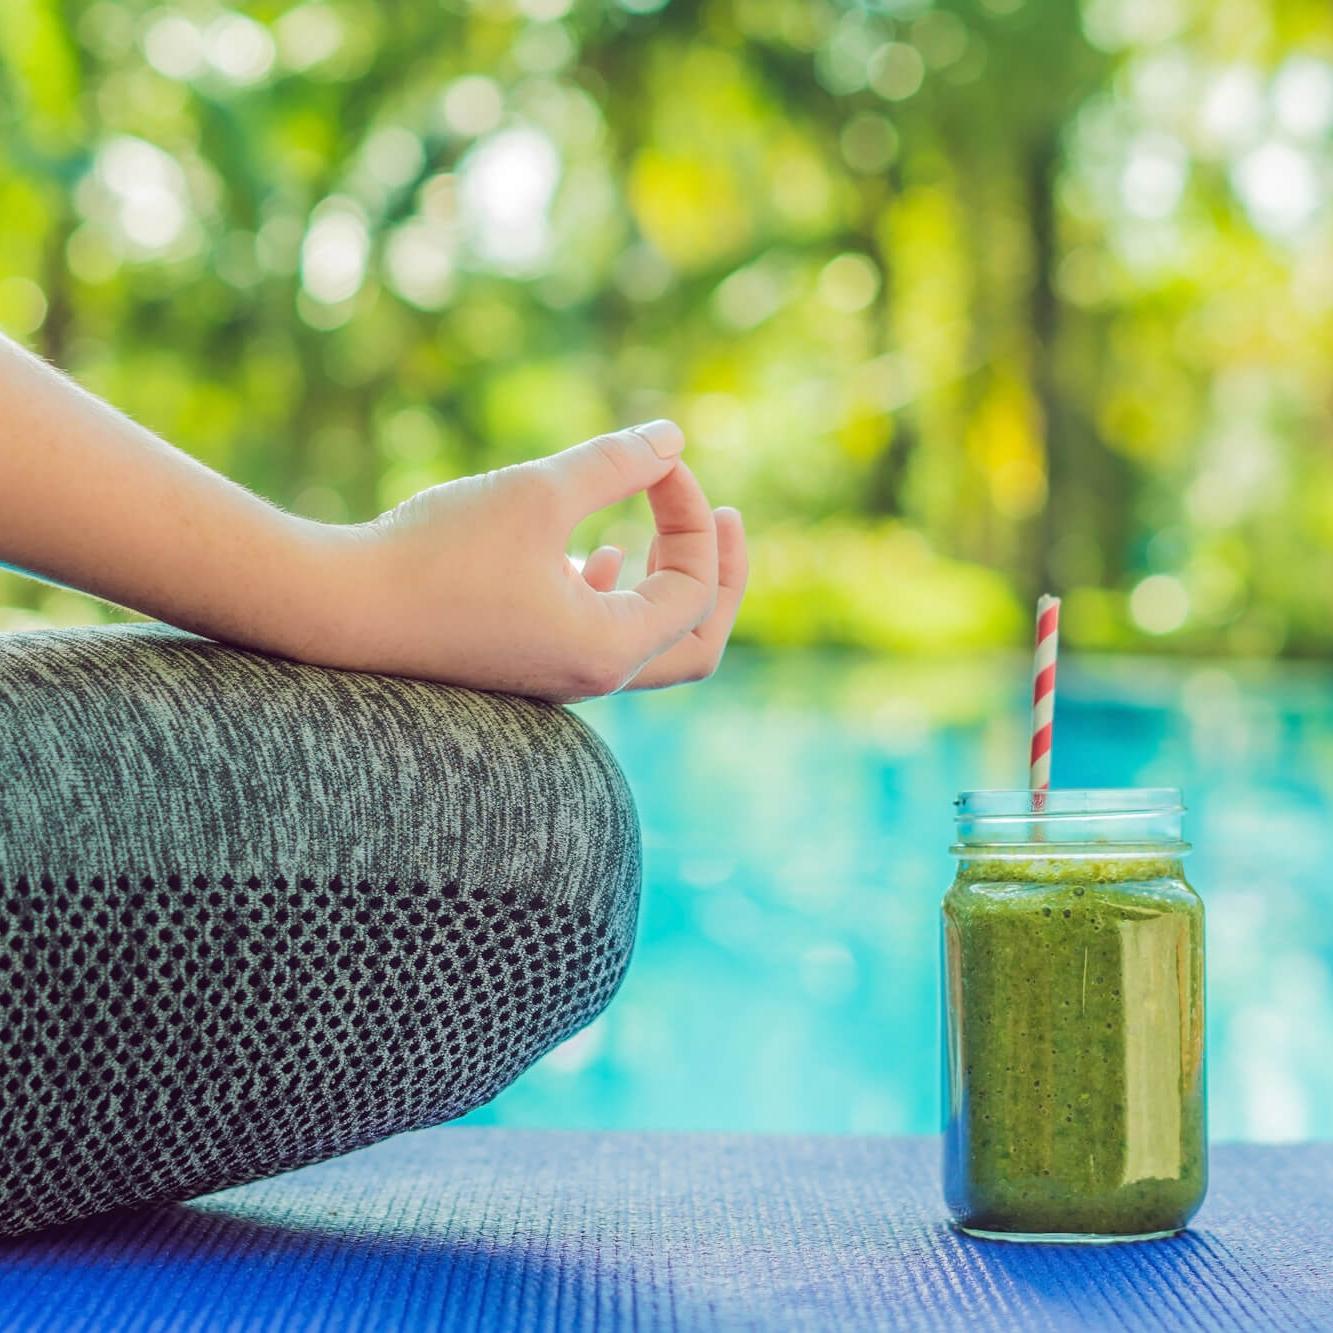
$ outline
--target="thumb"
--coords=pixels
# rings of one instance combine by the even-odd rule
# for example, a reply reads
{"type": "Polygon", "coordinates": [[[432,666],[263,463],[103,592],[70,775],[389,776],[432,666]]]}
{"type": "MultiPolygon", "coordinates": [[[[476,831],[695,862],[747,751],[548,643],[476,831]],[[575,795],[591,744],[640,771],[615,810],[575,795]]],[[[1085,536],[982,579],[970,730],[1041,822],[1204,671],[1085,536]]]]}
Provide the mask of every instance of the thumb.
{"type": "Polygon", "coordinates": [[[645,490],[669,475],[686,443],[682,431],[673,421],[661,419],[598,436],[544,459],[541,465],[560,481],[569,520],[575,522],[598,510],[645,490]]]}

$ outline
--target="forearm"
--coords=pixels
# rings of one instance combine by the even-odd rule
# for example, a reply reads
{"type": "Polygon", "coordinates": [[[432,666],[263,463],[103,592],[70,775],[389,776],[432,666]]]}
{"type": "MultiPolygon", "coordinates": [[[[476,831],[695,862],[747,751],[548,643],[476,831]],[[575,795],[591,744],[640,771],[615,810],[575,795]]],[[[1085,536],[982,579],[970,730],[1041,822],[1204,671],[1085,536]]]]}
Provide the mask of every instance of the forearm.
{"type": "Polygon", "coordinates": [[[85,392],[10,341],[0,338],[0,560],[189,629],[267,650],[298,655],[313,631],[309,612],[316,602],[320,554],[329,530],[283,512],[212,471],[85,392]]]}
{"type": "Polygon", "coordinates": [[[680,454],[685,442],[678,426],[665,419],[596,437],[548,458],[431,487],[368,525],[323,525],[286,514],[181,453],[0,336],[0,560],[214,638],[324,666],[403,675],[563,700],[634,686],[652,688],[708,676],[721,656],[743,592],[746,564],[741,516],[733,510],[714,510],[680,454]],[[601,547],[580,570],[566,555],[571,534],[585,516],[639,493],[647,495],[657,529],[646,578],[630,590],[617,587],[623,552],[601,547]]]}

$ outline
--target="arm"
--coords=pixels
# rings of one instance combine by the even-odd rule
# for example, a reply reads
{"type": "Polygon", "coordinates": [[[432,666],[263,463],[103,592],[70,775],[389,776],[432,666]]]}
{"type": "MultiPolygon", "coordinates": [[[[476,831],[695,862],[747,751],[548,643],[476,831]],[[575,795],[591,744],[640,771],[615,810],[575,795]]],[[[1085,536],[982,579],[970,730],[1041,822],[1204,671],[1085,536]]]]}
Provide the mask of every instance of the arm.
{"type": "Polygon", "coordinates": [[[216,474],[88,394],[9,341],[0,339],[0,558],[38,574],[201,633],[279,652],[292,652],[291,629],[302,601],[313,595],[317,576],[309,553],[318,540],[317,526],[282,512],[216,474]]]}
{"type": "Polygon", "coordinates": [[[717,665],[739,603],[745,576],[744,539],[735,510],[713,510],[679,455],[685,441],[668,421],[597,438],[546,459],[432,488],[368,525],[327,525],[288,515],[162,441],[5,339],[0,338],[0,559],[207,636],[318,664],[407,675],[562,699],[700,678],[717,665]],[[594,554],[580,574],[564,555],[569,533],[587,513],[646,490],[658,525],[650,574],[635,590],[615,590],[621,555],[608,547],[594,554]]]}

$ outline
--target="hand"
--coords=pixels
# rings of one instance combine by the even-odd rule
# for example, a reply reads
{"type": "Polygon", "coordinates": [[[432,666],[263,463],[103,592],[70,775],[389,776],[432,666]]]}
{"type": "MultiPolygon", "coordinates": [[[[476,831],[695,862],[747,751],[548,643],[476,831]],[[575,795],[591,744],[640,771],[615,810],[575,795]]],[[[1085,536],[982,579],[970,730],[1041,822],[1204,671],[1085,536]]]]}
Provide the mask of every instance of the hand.
{"type": "Polygon", "coordinates": [[[712,509],[679,455],[685,444],[678,426],[663,420],[596,438],[552,457],[430,489],[368,525],[329,526],[284,513],[199,463],[72,384],[35,357],[0,335],[0,560],[226,642],[329,666],[393,673],[562,700],[703,678],[715,668],[734,622],[747,572],[740,514],[712,509]],[[647,578],[634,590],[615,590],[622,553],[603,547],[578,571],[564,553],[572,530],[589,513],[642,491],[648,495],[658,525],[647,578]]]}
{"type": "Polygon", "coordinates": [[[367,525],[331,531],[328,573],[341,605],[327,628],[299,646],[294,655],[331,665],[394,673],[565,701],[631,688],[654,688],[705,678],[716,668],[738,611],[747,571],[742,519],[734,508],[712,510],[694,475],[678,457],[686,442],[676,424],[662,420],[592,439],[544,459],[433,487],[367,525]],[[646,578],[632,590],[615,589],[624,554],[612,546],[596,550],[580,572],[565,553],[571,531],[587,515],[642,491],[647,493],[657,527],[646,578]]]}

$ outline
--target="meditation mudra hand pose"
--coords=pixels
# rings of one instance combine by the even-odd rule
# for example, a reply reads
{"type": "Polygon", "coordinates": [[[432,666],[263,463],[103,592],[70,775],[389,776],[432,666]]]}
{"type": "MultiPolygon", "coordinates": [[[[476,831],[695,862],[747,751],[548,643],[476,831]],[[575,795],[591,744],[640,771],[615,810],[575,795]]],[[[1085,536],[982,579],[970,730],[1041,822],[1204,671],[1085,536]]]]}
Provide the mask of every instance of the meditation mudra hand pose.
{"type": "Polygon", "coordinates": [[[177,1201],[348,1151],[398,1131],[438,1123],[475,1108],[602,1009],[623,976],[633,940],[640,874],[639,826],[623,776],[599,738],[556,702],[703,678],[718,664],[742,595],[747,563],[739,514],[711,506],[680,456],[685,438],[665,419],[608,434],[543,459],[432,488],[366,525],[328,526],[283,513],[162,442],[13,344],[0,338],[0,561],[152,615],[166,624],[0,634],[0,1236],[127,1205],[177,1201]],[[564,553],[573,527],[590,512],[646,491],[657,526],[644,581],[618,591],[622,553],[602,547],[579,570],[564,553]]]}

